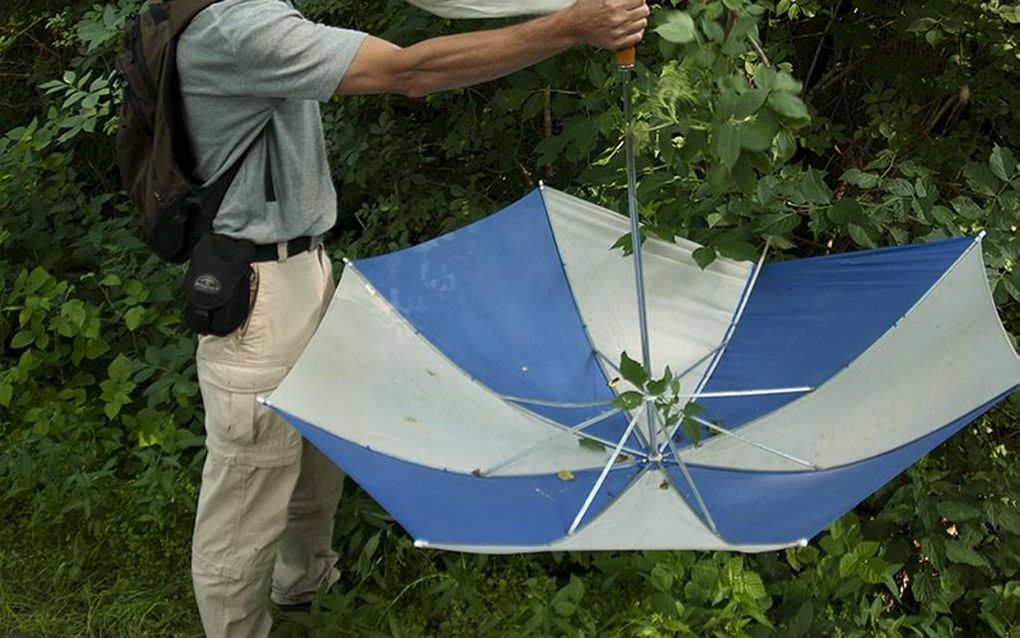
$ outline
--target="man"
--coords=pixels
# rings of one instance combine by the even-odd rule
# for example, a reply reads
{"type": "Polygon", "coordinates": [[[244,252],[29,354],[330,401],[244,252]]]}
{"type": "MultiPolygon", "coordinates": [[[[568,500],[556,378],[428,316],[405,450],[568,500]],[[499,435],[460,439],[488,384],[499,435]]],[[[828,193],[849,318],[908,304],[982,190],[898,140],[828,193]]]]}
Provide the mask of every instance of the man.
{"type": "Polygon", "coordinates": [[[214,221],[215,232],[268,246],[254,265],[252,312],[244,325],[227,337],[201,337],[197,354],[198,372],[206,413],[207,453],[193,539],[192,567],[195,592],[205,631],[211,636],[267,636],[271,623],[264,599],[271,583],[271,598],[282,607],[306,605],[320,587],[332,585],[339,577],[331,547],[332,525],[344,475],[288,425],[255,402],[279,384],[310,339],[333,293],[332,269],[318,239],[335,223],[337,199],[330,178],[318,104],[334,96],[391,93],[415,96],[492,80],[547,58],[572,46],[585,44],[613,50],[637,44],[646,28],[648,11],[643,0],[581,0],[558,12],[506,28],[435,38],[404,48],[362,33],[316,24],[303,18],[287,0],[223,0],[201,12],[182,35],[177,52],[185,119],[199,178],[210,184],[240,159],[245,158],[214,221]]]}

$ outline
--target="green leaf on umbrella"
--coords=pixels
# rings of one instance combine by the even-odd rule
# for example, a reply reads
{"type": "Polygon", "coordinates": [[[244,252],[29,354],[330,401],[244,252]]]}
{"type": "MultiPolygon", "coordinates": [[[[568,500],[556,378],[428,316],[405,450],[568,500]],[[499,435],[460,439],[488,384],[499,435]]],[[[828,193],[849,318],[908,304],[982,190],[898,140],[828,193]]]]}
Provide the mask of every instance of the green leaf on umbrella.
{"type": "Polygon", "coordinates": [[[624,410],[633,410],[640,406],[644,400],[644,396],[639,392],[633,391],[629,391],[618,396],[613,402],[614,407],[624,410]]]}
{"type": "Polygon", "coordinates": [[[685,434],[692,444],[696,447],[700,444],[702,435],[700,426],[697,422],[689,418],[684,418],[682,422],[682,427],[685,434]]]}
{"type": "Polygon", "coordinates": [[[579,446],[588,449],[601,452],[605,450],[606,446],[600,442],[593,439],[583,437],[578,440],[579,446]]]}
{"type": "Polygon", "coordinates": [[[704,412],[705,408],[701,405],[697,403],[693,402],[688,402],[683,411],[686,416],[691,417],[696,416],[704,412]]]}
{"type": "Polygon", "coordinates": [[[659,380],[650,381],[647,385],[647,390],[650,395],[655,396],[660,396],[667,390],[669,382],[669,378],[657,379],[659,380]]]}
{"type": "Polygon", "coordinates": [[[639,363],[631,359],[626,352],[622,352],[620,362],[620,370],[622,375],[625,379],[636,387],[642,388],[647,380],[647,373],[639,363]]]}
{"type": "Polygon", "coordinates": [[[716,252],[713,248],[705,246],[707,247],[701,247],[697,249],[692,253],[692,257],[700,268],[704,269],[716,260],[716,252]]]}

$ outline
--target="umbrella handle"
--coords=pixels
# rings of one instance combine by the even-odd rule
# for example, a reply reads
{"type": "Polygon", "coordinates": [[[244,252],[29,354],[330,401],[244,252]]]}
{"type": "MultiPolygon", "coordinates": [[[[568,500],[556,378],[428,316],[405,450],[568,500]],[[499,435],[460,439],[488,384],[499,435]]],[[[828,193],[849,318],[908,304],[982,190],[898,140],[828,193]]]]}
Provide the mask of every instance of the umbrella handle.
{"type": "Polygon", "coordinates": [[[634,66],[636,61],[636,50],[634,46],[615,51],[616,60],[619,67],[622,68],[630,68],[634,66]]]}

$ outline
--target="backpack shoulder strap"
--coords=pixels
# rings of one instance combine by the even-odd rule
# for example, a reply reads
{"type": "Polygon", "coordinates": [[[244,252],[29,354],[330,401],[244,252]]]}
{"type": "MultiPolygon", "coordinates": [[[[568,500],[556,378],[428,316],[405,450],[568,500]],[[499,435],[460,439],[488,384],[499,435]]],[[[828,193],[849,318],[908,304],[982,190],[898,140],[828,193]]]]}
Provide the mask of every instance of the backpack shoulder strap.
{"type": "Polygon", "coordinates": [[[176,35],[180,34],[197,14],[206,8],[221,0],[159,0],[154,2],[150,1],[148,8],[155,22],[169,21],[170,31],[176,35]]]}
{"type": "Polygon", "coordinates": [[[199,196],[203,212],[208,218],[210,223],[215,218],[228,190],[239,172],[241,167],[265,131],[265,126],[235,162],[231,165],[229,169],[213,182],[201,190],[199,196]]]}
{"type": "MultiPolygon", "coordinates": [[[[171,32],[179,36],[197,14],[221,0],[161,0],[150,5],[149,9],[155,21],[168,20],[171,32]]],[[[217,213],[227,192],[239,172],[242,165],[262,136],[265,126],[246,149],[224,174],[206,187],[197,191],[203,216],[207,218],[210,225],[217,213]]]]}

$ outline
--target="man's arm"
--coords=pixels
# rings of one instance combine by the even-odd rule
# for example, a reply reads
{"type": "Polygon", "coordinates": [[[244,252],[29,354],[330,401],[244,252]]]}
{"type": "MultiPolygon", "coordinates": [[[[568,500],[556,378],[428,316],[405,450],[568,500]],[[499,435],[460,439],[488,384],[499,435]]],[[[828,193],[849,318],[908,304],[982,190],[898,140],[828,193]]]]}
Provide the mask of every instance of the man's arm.
{"type": "Polygon", "coordinates": [[[639,42],[647,25],[648,9],[644,0],[578,0],[575,4],[555,13],[501,29],[467,33],[429,39],[406,48],[401,48],[384,40],[370,36],[363,43],[336,91],[341,95],[393,93],[416,97],[443,90],[468,86],[501,77],[538,62],[575,45],[587,44],[611,50],[626,48],[639,42]]]}

